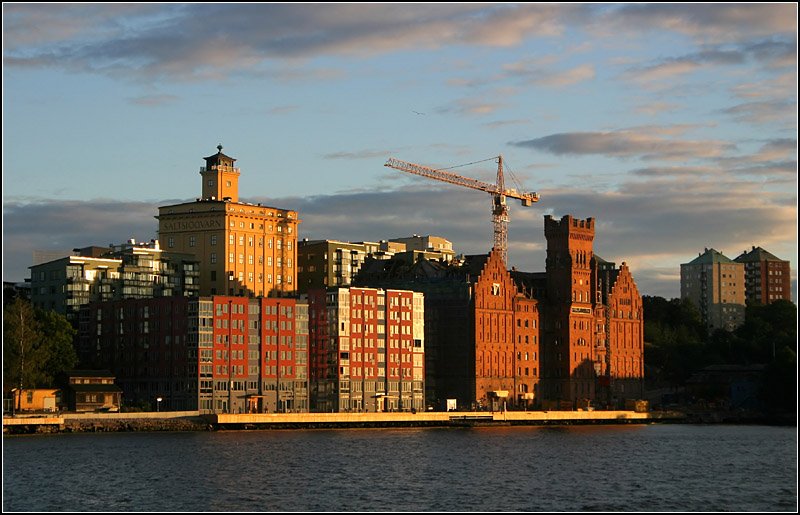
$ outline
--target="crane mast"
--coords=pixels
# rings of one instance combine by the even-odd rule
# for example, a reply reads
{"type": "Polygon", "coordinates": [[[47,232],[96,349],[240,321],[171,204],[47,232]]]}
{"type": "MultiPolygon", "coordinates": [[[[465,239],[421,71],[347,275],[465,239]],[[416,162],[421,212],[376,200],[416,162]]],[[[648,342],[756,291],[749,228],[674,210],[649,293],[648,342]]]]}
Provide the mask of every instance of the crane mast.
{"type": "Polygon", "coordinates": [[[393,158],[388,159],[384,166],[390,167],[405,172],[452,184],[482,191],[489,193],[492,198],[492,218],[494,229],[494,248],[500,251],[504,264],[507,260],[509,209],[505,198],[510,197],[520,200],[523,206],[530,206],[539,200],[538,194],[534,192],[520,192],[515,189],[506,189],[503,168],[503,160],[502,155],[497,157],[498,165],[496,183],[492,184],[446,171],[431,168],[393,158]]]}

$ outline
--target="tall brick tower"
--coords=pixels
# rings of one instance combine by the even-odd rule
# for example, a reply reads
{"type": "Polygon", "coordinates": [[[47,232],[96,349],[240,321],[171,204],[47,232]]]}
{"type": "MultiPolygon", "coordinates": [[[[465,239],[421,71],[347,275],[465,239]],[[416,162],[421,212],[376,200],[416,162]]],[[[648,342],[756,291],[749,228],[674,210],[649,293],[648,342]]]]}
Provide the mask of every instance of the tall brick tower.
{"type": "Polygon", "coordinates": [[[542,354],[543,386],[546,398],[577,402],[594,398],[596,381],[593,328],[595,324],[592,277],[593,242],[595,231],[594,218],[582,220],[566,215],[559,221],[546,214],[545,219],[545,235],[547,242],[546,273],[547,279],[546,324],[544,329],[542,354]]]}

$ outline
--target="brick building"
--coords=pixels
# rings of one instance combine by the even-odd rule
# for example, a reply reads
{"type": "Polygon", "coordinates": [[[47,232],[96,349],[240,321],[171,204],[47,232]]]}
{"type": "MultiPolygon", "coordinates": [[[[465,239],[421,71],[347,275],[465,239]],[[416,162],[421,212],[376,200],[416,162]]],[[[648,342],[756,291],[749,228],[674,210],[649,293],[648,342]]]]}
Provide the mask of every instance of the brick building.
{"type": "Polygon", "coordinates": [[[641,398],[643,385],[643,323],[641,297],[626,263],[619,267],[593,255],[594,219],[581,220],[568,216],[556,221],[547,215],[544,222],[547,245],[546,271],[533,273],[506,269],[501,256],[494,251],[487,255],[470,256],[450,263],[433,262],[423,259],[410,263],[391,260],[366,262],[356,280],[358,285],[409,289],[425,293],[426,377],[428,401],[443,406],[445,399],[456,398],[460,407],[499,407],[502,402],[518,407],[537,407],[561,402],[573,406],[588,403],[622,405],[626,398],[641,398]]]}
{"type": "Polygon", "coordinates": [[[371,288],[343,287],[324,290],[311,290],[308,295],[309,309],[311,410],[323,412],[363,411],[408,411],[425,409],[424,383],[425,373],[424,301],[422,293],[371,288]]]}
{"type": "Polygon", "coordinates": [[[641,296],[625,262],[618,270],[614,265],[594,255],[593,248],[595,225],[593,218],[581,219],[565,216],[556,221],[549,214],[545,219],[545,234],[547,241],[546,280],[547,284],[545,305],[544,350],[542,358],[545,388],[544,398],[570,401],[578,405],[587,400],[608,404],[617,404],[624,398],[641,398],[643,394],[644,363],[643,316],[641,296]]]}
{"type": "Polygon", "coordinates": [[[744,265],[746,303],[751,304],[768,304],[780,299],[791,301],[791,279],[790,262],[777,257],[760,247],[753,246],[750,252],[744,252],[733,260],[744,265]]]}
{"type": "Polygon", "coordinates": [[[161,398],[160,408],[166,410],[199,410],[203,413],[220,412],[253,412],[308,411],[308,312],[306,304],[295,299],[213,296],[196,298],[177,297],[121,300],[89,304],[82,310],[79,335],[81,359],[96,367],[107,368],[114,373],[123,392],[124,403],[154,406],[154,399],[161,398]]]}

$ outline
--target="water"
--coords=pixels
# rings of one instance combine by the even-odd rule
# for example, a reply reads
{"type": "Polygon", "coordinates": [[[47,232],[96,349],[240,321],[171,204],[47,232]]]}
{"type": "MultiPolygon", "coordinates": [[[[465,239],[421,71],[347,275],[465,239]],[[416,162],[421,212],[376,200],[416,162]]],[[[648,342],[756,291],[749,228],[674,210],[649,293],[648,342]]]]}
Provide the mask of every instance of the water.
{"type": "Polygon", "coordinates": [[[755,426],[642,425],[638,426],[372,429],[229,432],[72,434],[3,437],[3,511],[591,511],[797,511],[797,428],[755,426]]]}

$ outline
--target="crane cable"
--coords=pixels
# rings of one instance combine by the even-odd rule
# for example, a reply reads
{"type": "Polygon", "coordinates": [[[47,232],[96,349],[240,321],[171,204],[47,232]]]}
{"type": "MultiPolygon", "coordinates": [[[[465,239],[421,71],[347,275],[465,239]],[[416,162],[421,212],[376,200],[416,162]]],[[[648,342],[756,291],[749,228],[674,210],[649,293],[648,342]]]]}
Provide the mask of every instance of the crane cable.
{"type": "MultiPolygon", "coordinates": [[[[508,165],[507,161],[503,160],[505,161],[504,173],[507,172],[510,177],[520,193],[524,192],[526,191],[519,181],[516,176],[508,165]]],[[[497,156],[490,158],[486,159],[444,168],[436,169],[443,171],[482,163],[494,160],[498,158],[497,156]]]]}

